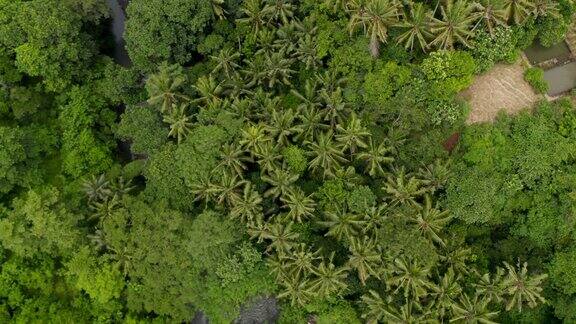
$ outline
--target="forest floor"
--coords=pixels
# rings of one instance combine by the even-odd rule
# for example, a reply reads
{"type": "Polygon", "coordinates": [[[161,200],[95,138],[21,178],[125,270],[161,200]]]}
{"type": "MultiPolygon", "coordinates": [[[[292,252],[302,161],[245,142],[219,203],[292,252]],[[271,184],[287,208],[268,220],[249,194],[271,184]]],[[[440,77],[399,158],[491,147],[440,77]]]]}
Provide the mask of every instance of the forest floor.
{"type": "Polygon", "coordinates": [[[491,121],[497,116],[500,110],[504,110],[509,114],[514,114],[523,109],[532,106],[537,100],[541,98],[524,79],[523,75],[525,68],[520,62],[512,65],[502,64],[498,64],[489,71],[481,75],[476,77],[474,83],[466,90],[459,94],[470,103],[471,109],[467,122],[469,124],[473,123],[491,121]]]}

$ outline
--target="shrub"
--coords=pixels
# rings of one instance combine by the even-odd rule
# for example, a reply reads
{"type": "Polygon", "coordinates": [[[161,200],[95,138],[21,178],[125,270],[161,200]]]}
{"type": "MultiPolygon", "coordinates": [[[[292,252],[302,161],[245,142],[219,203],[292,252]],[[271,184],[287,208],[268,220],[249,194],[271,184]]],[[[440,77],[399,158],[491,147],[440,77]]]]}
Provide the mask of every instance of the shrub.
{"type": "Polygon", "coordinates": [[[476,62],[476,73],[481,73],[489,70],[496,63],[503,61],[511,64],[517,60],[519,53],[515,45],[517,45],[513,30],[509,28],[498,27],[492,36],[484,31],[479,32],[475,41],[475,46],[472,51],[472,55],[476,62]]]}
{"type": "Polygon", "coordinates": [[[543,94],[549,90],[549,86],[544,78],[544,71],[539,68],[530,68],[525,71],[524,75],[524,79],[533,87],[536,92],[543,94]]]}

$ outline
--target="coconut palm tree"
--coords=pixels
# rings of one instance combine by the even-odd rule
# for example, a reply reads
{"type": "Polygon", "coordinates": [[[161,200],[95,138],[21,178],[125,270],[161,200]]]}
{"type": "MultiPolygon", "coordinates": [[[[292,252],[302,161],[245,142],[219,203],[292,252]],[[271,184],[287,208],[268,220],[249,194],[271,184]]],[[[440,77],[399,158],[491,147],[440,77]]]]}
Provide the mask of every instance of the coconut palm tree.
{"type": "Polygon", "coordinates": [[[327,92],[324,88],[321,92],[320,95],[323,101],[323,105],[322,112],[324,112],[324,120],[330,122],[331,129],[335,129],[337,124],[341,122],[345,119],[350,106],[344,99],[343,88],[336,88],[336,90],[331,92],[327,92]]]}
{"type": "Polygon", "coordinates": [[[444,246],[445,244],[440,235],[443,228],[446,225],[451,221],[452,217],[450,216],[448,211],[441,211],[435,207],[432,206],[432,199],[427,193],[424,198],[424,205],[416,205],[417,213],[411,217],[408,218],[408,221],[416,226],[418,231],[425,237],[432,241],[444,246]]]}
{"type": "Polygon", "coordinates": [[[263,146],[267,143],[271,141],[271,138],[267,135],[266,130],[266,126],[261,123],[256,124],[249,124],[242,129],[241,134],[241,138],[239,144],[243,146],[245,150],[247,150],[253,156],[262,151],[263,146]]]}
{"type": "Polygon", "coordinates": [[[455,273],[454,268],[449,268],[447,270],[438,284],[432,284],[430,287],[431,291],[430,295],[434,298],[432,306],[437,312],[440,318],[445,318],[452,308],[457,299],[460,295],[462,291],[462,288],[459,283],[461,276],[455,273]]]}
{"type": "Polygon", "coordinates": [[[404,293],[404,297],[408,300],[409,297],[415,300],[421,297],[428,295],[431,284],[428,279],[430,270],[427,268],[411,260],[407,260],[403,258],[396,258],[393,263],[393,273],[387,282],[391,286],[396,287],[395,293],[402,289],[404,293]]]}
{"type": "Polygon", "coordinates": [[[341,163],[348,162],[343,156],[342,152],[336,145],[333,140],[333,135],[332,131],[327,131],[329,132],[319,134],[315,142],[306,141],[305,143],[309,149],[309,154],[312,158],[309,164],[309,169],[315,172],[320,172],[325,177],[333,177],[335,174],[335,170],[339,168],[341,163]]]}
{"type": "Polygon", "coordinates": [[[311,270],[315,274],[316,278],[311,281],[311,289],[316,292],[320,296],[327,297],[329,296],[338,295],[347,289],[347,285],[346,280],[348,276],[348,267],[336,267],[333,262],[334,254],[333,252],[328,260],[324,260],[316,267],[311,270]]]}
{"type": "Polygon", "coordinates": [[[371,137],[365,150],[361,151],[358,155],[358,159],[364,162],[365,166],[364,171],[373,177],[381,176],[385,174],[384,165],[393,162],[395,159],[387,155],[390,150],[383,142],[376,144],[371,137]]]}
{"type": "Polygon", "coordinates": [[[263,11],[266,16],[271,20],[280,21],[285,24],[288,24],[290,19],[292,18],[294,14],[295,6],[293,5],[291,0],[268,0],[266,5],[263,11]]]}
{"type": "Polygon", "coordinates": [[[159,71],[149,77],[146,81],[145,87],[148,93],[149,99],[147,100],[148,104],[159,107],[162,113],[169,113],[174,105],[181,101],[185,102],[189,101],[189,98],[181,93],[182,87],[186,82],[186,77],[182,69],[182,67],[176,64],[170,66],[167,62],[163,62],[159,67],[159,71]]]}
{"type": "Polygon", "coordinates": [[[236,52],[230,48],[226,48],[218,52],[216,56],[211,55],[210,57],[216,64],[212,72],[214,74],[222,72],[227,78],[231,78],[236,71],[241,66],[237,63],[240,57],[240,53],[236,52]]]}
{"type": "Polygon", "coordinates": [[[106,178],[105,174],[101,174],[99,177],[93,176],[89,179],[83,181],[82,186],[82,190],[86,195],[88,197],[88,201],[103,201],[109,199],[113,193],[110,187],[110,182],[106,178]]]}
{"type": "Polygon", "coordinates": [[[331,236],[341,241],[343,240],[350,241],[356,236],[357,236],[364,222],[359,215],[351,214],[353,213],[344,212],[337,207],[334,212],[328,211],[324,213],[325,220],[317,222],[320,225],[328,228],[327,236],[331,236]]]}
{"type": "Polygon", "coordinates": [[[381,261],[381,256],[377,249],[375,241],[365,235],[362,239],[355,237],[351,239],[349,249],[350,253],[347,265],[352,269],[357,271],[359,279],[364,286],[366,281],[370,276],[379,277],[379,264],[381,261]]]}
{"type": "Polygon", "coordinates": [[[437,190],[443,190],[447,182],[450,175],[450,168],[451,160],[445,160],[437,159],[434,163],[420,168],[416,174],[422,181],[433,195],[437,190]]]}
{"type": "Polygon", "coordinates": [[[164,116],[163,121],[171,126],[168,135],[170,137],[176,138],[178,144],[185,139],[190,132],[193,125],[191,121],[191,116],[186,115],[187,104],[180,104],[172,108],[170,113],[164,116]]]}
{"type": "Polygon", "coordinates": [[[295,243],[299,236],[300,235],[292,230],[293,223],[284,224],[280,222],[276,222],[267,225],[267,231],[261,235],[263,238],[271,241],[267,249],[268,252],[273,249],[280,254],[284,254],[290,251],[294,247],[295,243]]]}
{"type": "Polygon", "coordinates": [[[299,62],[303,63],[306,69],[310,70],[316,70],[322,63],[318,55],[317,50],[317,41],[315,37],[307,33],[305,36],[298,39],[297,44],[293,57],[299,62]]]}
{"type": "Polygon", "coordinates": [[[439,19],[432,17],[431,28],[431,32],[435,35],[433,40],[430,42],[430,46],[443,49],[454,49],[455,43],[460,43],[468,48],[472,46],[469,40],[474,36],[473,25],[478,18],[478,14],[475,10],[474,5],[466,0],[447,0],[440,8],[441,18],[439,19]]]}
{"type": "Polygon", "coordinates": [[[250,182],[246,182],[243,191],[243,195],[237,195],[233,196],[232,201],[232,208],[230,211],[230,216],[233,218],[239,218],[242,222],[247,223],[255,220],[258,216],[262,214],[262,199],[260,195],[257,191],[253,189],[250,182]]]}
{"type": "Polygon", "coordinates": [[[365,1],[359,0],[350,0],[348,3],[348,10],[350,14],[349,29],[351,34],[355,32],[360,26],[370,38],[370,51],[373,57],[377,57],[379,54],[380,43],[386,43],[388,38],[388,29],[396,24],[399,20],[400,14],[398,1],[394,0],[369,0],[365,1]]]}
{"type": "Polygon", "coordinates": [[[558,3],[554,1],[550,0],[531,0],[531,4],[533,8],[531,13],[534,17],[534,18],[550,16],[556,18],[562,18],[558,7],[558,3]]]}
{"type": "Polygon", "coordinates": [[[485,299],[481,299],[478,295],[471,299],[467,294],[462,294],[459,300],[459,303],[454,303],[452,310],[452,317],[449,322],[477,324],[495,324],[497,323],[491,320],[498,315],[498,312],[489,311],[488,307],[489,301],[485,299]]]}
{"type": "Polygon", "coordinates": [[[194,103],[197,103],[205,105],[215,101],[220,101],[222,95],[224,91],[224,87],[219,83],[216,80],[211,74],[207,75],[204,75],[199,78],[196,83],[193,87],[198,94],[198,98],[194,100],[194,103]]]}
{"type": "Polygon", "coordinates": [[[362,314],[362,317],[367,320],[367,323],[378,323],[382,321],[386,316],[388,312],[388,302],[383,299],[376,291],[370,290],[369,294],[361,296],[361,300],[366,306],[366,312],[362,314]]]}
{"type": "Polygon", "coordinates": [[[481,0],[474,4],[478,13],[479,18],[479,22],[488,30],[491,35],[494,35],[495,28],[499,26],[507,26],[507,16],[506,11],[503,0],[481,0]]]}
{"type": "Polygon", "coordinates": [[[289,210],[286,216],[290,220],[295,222],[300,223],[307,218],[312,218],[315,210],[316,205],[315,201],[311,197],[313,195],[306,196],[302,190],[297,188],[288,192],[285,196],[281,197],[281,201],[284,203],[283,208],[288,208],[289,210]]]}
{"type": "Polygon", "coordinates": [[[247,153],[243,150],[241,146],[235,143],[225,143],[221,148],[219,156],[220,160],[219,164],[215,167],[214,171],[219,172],[230,172],[237,175],[242,178],[244,173],[247,169],[246,163],[250,162],[253,160],[244,154],[247,153]]]}
{"type": "Polygon", "coordinates": [[[265,142],[256,153],[256,161],[260,167],[261,174],[272,174],[276,170],[281,168],[280,161],[282,160],[282,156],[278,148],[278,146],[274,146],[271,142],[265,142]]]}
{"type": "Polygon", "coordinates": [[[525,303],[531,308],[536,307],[539,302],[544,303],[545,299],[541,294],[542,290],[541,283],[547,278],[547,274],[532,276],[528,274],[527,264],[525,261],[521,266],[519,261],[515,268],[504,261],[504,264],[507,270],[507,274],[501,283],[505,288],[504,292],[508,297],[508,301],[506,307],[506,311],[515,308],[520,312],[525,303]]]}
{"type": "Polygon", "coordinates": [[[285,85],[290,85],[290,76],[296,72],[290,68],[294,60],[287,58],[284,52],[280,51],[281,52],[276,52],[269,55],[265,55],[264,61],[264,65],[262,73],[262,77],[264,84],[271,88],[281,83],[285,85]]]}
{"type": "Polygon", "coordinates": [[[378,230],[382,224],[386,216],[384,212],[388,209],[386,204],[380,204],[382,205],[369,207],[363,214],[364,225],[362,226],[362,231],[365,235],[370,234],[376,236],[378,230]]]}
{"type": "Polygon", "coordinates": [[[309,280],[305,278],[291,277],[285,277],[281,284],[285,289],[278,294],[278,298],[287,298],[292,306],[296,306],[297,305],[302,306],[306,304],[316,293],[310,288],[310,284],[309,280]]]}
{"type": "Polygon", "coordinates": [[[317,72],[315,76],[318,86],[321,91],[319,92],[331,93],[337,91],[338,88],[342,88],[346,85],[347,81],[346,77],[341,77],[336,70],[331,69],[325,71],[322,73],[317,72]]]}
{"type": "Polygon", "coordinates": [[[483,299],[488,300],[492,302],[498,303],[502,302],[505,288],[503,284],[504,269],[497,267],[496,272],[492,276],[490,273],[486,273],[480,277],[477,283],[473,284],[477,294],[483,299]]]}
{"type": "Polygon", "coordinates": [[[289,138],[301,132],[301,127],[298,125],[294,125],[296,114],[290,109],[282,111],[278,110],[273,110],[268,123],[265,128],[276,141],[278,143],[287,147],[290,143],[289,138]]]}
{"type": "Polygon", "coordinates": [[[257,35],[260,30],[269,22],[266,16],[266,12],[264,10],[264,5],[263,0],[247,0],[243,2],[243,5],[240,10],[244,17],[237,19],[237,22],[244,23],[250,25],[252,29],[252,35],[257,35]]]}
{"type": "Polygon", "coordinates": [[[313,270],[315,261],[320,259],[319,255],[319,251],[314,251],[304,243],[300,243],[292,249],[284,256],[288,275],[294,277],[309,277],[313,270]]]}
{"type": "Polygon", "coordinates": [[[337,129],[336,139],[341,145],[344,150],[349,150],[351,155],[355,154],[357,148],[367,148],[366,140],[370,135],[366,128],[362,126],[361,121],[357,117],[355,113],[353,113],[345,126],[337,125],[336,131],[337,129]]]}
{"type": "Polygon", "coordinates": [[[293,191],[293,184],[298,180],[299,176],[296,174],[292,174],[286,170],[280,168],[276,168],[269,173],[261,176],[261,179],[272,186],[264,193],[264,197],[273,197],[271,198],[285,197],[293,191]]]}
{"type": "Polygon", "coordinates": [[[329,126],[323,123],[323,118],[322,114],[319,109],[316,105],[309,104],[305,106],[301,105],[298,113],[298,117],[300,120],[299,129],[302,131],[297,135],[296,139],[305,142],[313,142],[318,132],[325,130],[329,128],[329,126]]]}
{"type": "Polygon", "coordinates": [[[505,11],[506,15],[505,14],[506,20],[515,24],[523,24],[528,17],[533,9],[532,0],[503,0],[503,7],[505,11]]]}
{"type": "Polygon", "coordinates": [[[212,10],[214,14],[218,19],[222,20],[226,18],[225,15],[227,13],[225,9],[224,11],[223,4],[224,6],[224,0],[210,0],[212,5],[212,10]]]}
{"type": "Polygon", "coordinates": [[[432,37],[432,33],[430,31],[431,19],[432,15],[422,3],[414,3],[410,2],[408,9],[404,12],[403,17],[396,26],[405,31],[396,37],[397,44],[403,44],[406,49],[414,50],[416,44],[422,51],[426,51],[428,44],[428,40],[432,37]]]}
{"type": "MultiPolygon", "coordinates": [[[[232,175],[225,172],[221,175],[221,179],[216,183],[208,183],[209,187],[203,188],[205,197],[214,197],[214,201],[220,205],[225,203],[229,206],[233,206],[235,202],[241,199],[239,192],[241,186],[247,184],[247,180],[243,180],[237,175],[232,175]]],[[[202,193],[197,190],[196,193],[202,193]]]]}
{"type": "Polygon", "coordinates": [[[416,205],[416,199],[427,193],[427,188],[424,187],[422,181],[412,176],[408,178],[403,167],[402,167],[396,176],[388,176],[387,181],[382,189],[390,195],[389,199],[393,206],[400,205],[405,205],[409,204],[416,205]]]}

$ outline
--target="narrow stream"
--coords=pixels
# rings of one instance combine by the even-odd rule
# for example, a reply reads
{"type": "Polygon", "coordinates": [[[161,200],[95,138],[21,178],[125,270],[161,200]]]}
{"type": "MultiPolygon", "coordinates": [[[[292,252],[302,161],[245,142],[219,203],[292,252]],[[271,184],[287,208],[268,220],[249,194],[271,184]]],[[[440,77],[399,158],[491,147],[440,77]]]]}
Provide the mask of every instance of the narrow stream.
{"type": "Polygon", "coordinates": [[[126,16],[125,15],[123,6],[127,5],[128,1],[123,1],[122,7],[119,1],[121,0],[107,0],[108,5],[111,9],[112,21],[110,28],[112,33],[114,37],[115,45],[113,55],[114,58],[117,63],[125,67],[131,66],[131,61],[126,50],[125,45],[124,37],[125,25],[126,16]]]}

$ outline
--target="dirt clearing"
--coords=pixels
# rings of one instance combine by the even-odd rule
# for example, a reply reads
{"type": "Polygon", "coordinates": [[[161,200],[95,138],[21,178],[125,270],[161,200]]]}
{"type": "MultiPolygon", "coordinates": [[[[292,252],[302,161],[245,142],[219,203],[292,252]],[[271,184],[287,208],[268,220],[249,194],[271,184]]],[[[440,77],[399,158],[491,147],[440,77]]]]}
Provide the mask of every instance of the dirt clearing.
{"type": "Polygon", "coordinates": [[[486,73],[476,77],[474,83],[466,90],[461,93],[461,96],[469,102],[471,106],[471,111],[467,121],[469,124],[472,123],[490,121],[494,120],[500,110],[504,110],[509,114],[514,114],[523,109],[531,107],[536,101],[542,97],[534,92],[530,85],[523,79],[524,67],[519,63],[511,65],[498,64],[486,73]]]}

